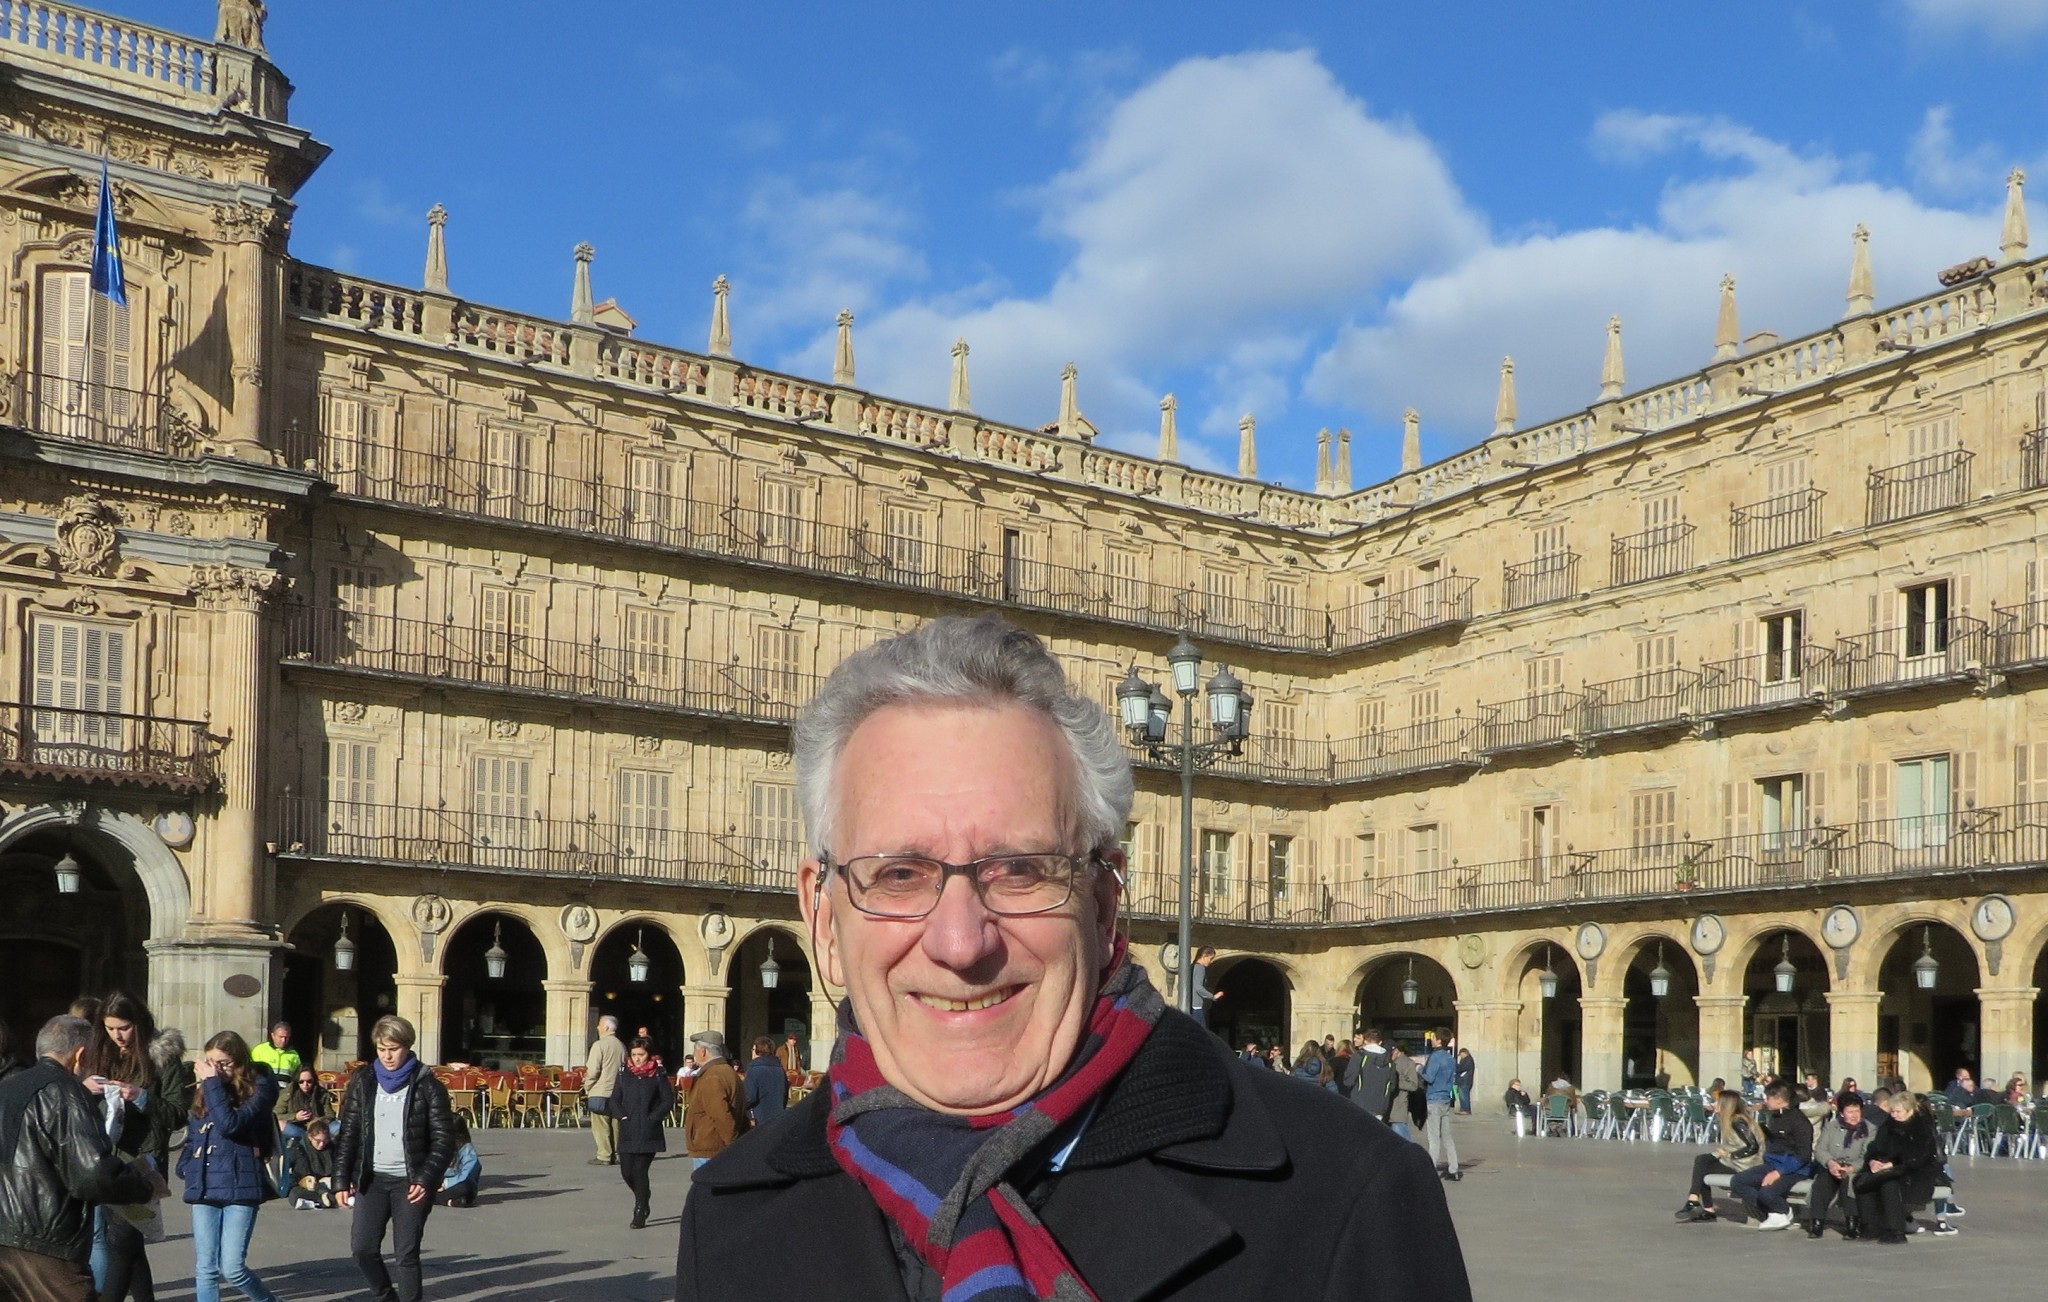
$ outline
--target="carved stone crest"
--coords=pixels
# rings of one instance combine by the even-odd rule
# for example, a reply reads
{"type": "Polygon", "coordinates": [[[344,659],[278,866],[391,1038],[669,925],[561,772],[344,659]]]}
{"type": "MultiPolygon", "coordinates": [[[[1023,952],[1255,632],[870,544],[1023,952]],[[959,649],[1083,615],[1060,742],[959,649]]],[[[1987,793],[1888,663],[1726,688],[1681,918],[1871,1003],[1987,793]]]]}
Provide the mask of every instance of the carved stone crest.
{"type": "Polygon", "coordinates": [[[57,555],[60,569],[66,572],[101,577],[111,576],[114,568],[118,544],[117,529],[120,519],[110,506],[95,495],[85,494],[64,498],[56,523],[57,555]]]}
{"type": "Polygon", "coordinates": [[[635,753],[642,756],[651,756],[658,755],[662,748],[663,740],[660,736],[648,735],[639,735],[634,738],[633,743],[635,753]]]}
{"type": "Polygon", "coordinates": [[[520,735],[521,725],[518,720],[504,719],[491,719],[489,727],[490,735],[494,738],[503,740],[516,738],[520,735]]]}
{"type": "Polygon", "coordinates": [[[335,721],[346,723],[359,723],[366,717],[366,705],[362,702],[345,700],[332,703],[332,713],[335,721]]]}

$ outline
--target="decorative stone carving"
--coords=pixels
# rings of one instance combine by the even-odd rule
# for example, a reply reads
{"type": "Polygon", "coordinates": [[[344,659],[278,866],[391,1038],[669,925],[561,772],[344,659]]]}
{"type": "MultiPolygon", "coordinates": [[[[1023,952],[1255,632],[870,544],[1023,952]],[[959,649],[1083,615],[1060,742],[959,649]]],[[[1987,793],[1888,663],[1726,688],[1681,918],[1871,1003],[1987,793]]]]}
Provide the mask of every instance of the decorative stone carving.
{"type": "Polygon", "coordinates": [[[214,205],[212,213],[217,237],[230,242],[266,242],[282,235],[284,227],[282,216],[273,209],[244,204],[224,205],[214,205]]]}
{"type": "Polygon", "coordinates": [[[643,756],[651,756],[658,755],[662,749],[663,741],[662,737],[651,735],[637,735],[633,741],[633,747],[636,754],[643,756]]]}
{"type": "Polygon", "coordinates": [[[598,918],[594,909],[583,903],[572,903],[563,908],[559,916],[560,925],[565,937],[576,944],[587,944],[594,940],[598,932],[598,918]]]}
{"type": "Polygon", "coordinates": [[[734,925],[721,908],[713,908],[700,920],[699,929],[700,938],[706,946],[711,965],[711,972],[714,977],[720,973],[725,950],[731,944],[735,934],[734,925]]]}
{"type": "Polygon", "coordinates": [[[508,740],[516,738],[520,735],[521,725],[518,721],[509,719],[491,719],[489,727],[490,735],[494,738],[502,740],[508,740]]]}
{"type": "Polygon", "coordinates": [[[288,585],[285,576],[276,571],[251,569],[237,566],[222,565],[197,567],[190,586],[204,609],[258,611],[288,585]]]}
{"type": "Polygon", "coordinates": [[[365,704],[358,701],[337,701],[332,703],[332,715],[335,722],[348,723],[359,723],[366,717],[367,709],[365,704]]]}
{"type": "Polygon", "coordinates": [[[787,771],[792,765],[792,755],[786,751],[769,751],[766,757],[766,764],[768,769],[776,771],[787,771]]]}
{"type": "Polygon", "coordinates": [[[425,934],[438,934],[446,930],[452,918],[452,905],[443,897],[434,893],[422,893],[413,900],[410,911],[415,925],[425,934]]]}
{"type": "Polygon", "coordinates": [[[100,577],[110,576],[114,569],[118,544],[117,529],[119,518],[113,508],[95,495],[83,494],[64,498],[56,521],[57,556],[60,569],[65,572],[100,577]]]}
{"type": "Polygon", "coordinates": [[[189,537],[195,533],[194,521],[190,515],[181,511],[173,511],[166,516],[162,523],[162,531],[176,536],[189,537]]]}
{"type": "Polygon", "coordinates": [[[267,18],[267,8],[262,0],[219,0],[216,42],[267,54],[263,39],[264,24],[267,18]]]}

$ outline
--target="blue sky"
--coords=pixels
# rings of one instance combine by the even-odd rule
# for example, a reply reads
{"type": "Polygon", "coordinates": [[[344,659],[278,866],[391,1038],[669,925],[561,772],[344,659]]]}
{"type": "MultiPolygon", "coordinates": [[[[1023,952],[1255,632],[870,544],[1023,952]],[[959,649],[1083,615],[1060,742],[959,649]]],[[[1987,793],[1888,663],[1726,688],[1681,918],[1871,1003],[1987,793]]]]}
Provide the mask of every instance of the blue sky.
{"type": "MultiPolygon", "coordinates": [[[[1395,468],[1403,407],[1420,410],[1428,458],[1465,448],[1490,430],[1500,358],[1515,356],[1522,424],[1566,414],[1596,397],[1607,317],[1622,316],[1630,389],[1696,370],[1710,356],[1720,276],[1737,276],[1743,332],[1816,330],[1841,314],[1854,225],[1869,225],[1880,304],[1931,292],[1938,268],[1996,250],[2005,172],[2017,163],[2036,176],[2036,253],[2048,245],[2048,0],[1870,0],[1866,3],[1469,3],[1462,6],[1279,3],[693,3],[272,0],[268,45],[297,88],[292,115],[336,151],[302,195],[293,246],[300,257],[411,286],[420,283],[426,208],[448,206],[452,288],[466,297],[535,313],[566,314],[574,243],[594,243],[596,295],[619,298],[650,340],[703,348],[713,277],[730,276],[735,352],[750,362],[828,376],[834,313],[854,308],[861,387],[943,403],[953,338],[970,341],[976,409],[995,419],[1037,425],[1055,417],[1061,364],[1078,363],[1081,407],[1115,445],[1152,451],[1161,393],[1179,396],[1183,454],[1196,463],[1234,468],[1239,415],[1256,414],[1263,476],[1309,487],[1318,427],[1350,427],[1361,484],[1395,468]]],[[[186,31],[212,30],[208,0],[114,0],[120,13],[186,31]]]]}

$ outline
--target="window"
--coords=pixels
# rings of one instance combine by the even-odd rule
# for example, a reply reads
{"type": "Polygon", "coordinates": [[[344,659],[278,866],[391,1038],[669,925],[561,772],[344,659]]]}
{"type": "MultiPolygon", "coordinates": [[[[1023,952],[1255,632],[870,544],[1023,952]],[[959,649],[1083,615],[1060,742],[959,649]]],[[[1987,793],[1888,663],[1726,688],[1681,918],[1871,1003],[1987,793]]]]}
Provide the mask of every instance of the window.
{"type": "Polygon", "coordinates": [[[1205,599],[1205,611],[1210,619],[1234,623],[1239,621],[1238,604],[1241,596],[1242,576],[1234,570],[1220,565],[1204,565],[1201,570],[1202,588],[1205,599]]]}
{"type": "Polygon", "coordinates": [[[1126,858],[1127,874],[1134,879],[1141,876],[1156,885],[1164,873],[1164,850],[1165,828],[1159,824],[1134,820],[1126,823],[1124,835],[1120,842],[1126,858]]]}
{"type": "Polygon", "coordinates": [[[808,546],[807,495],[803,485],[795,481],[765,477],[760,483],[760,528],[762,543],[766,548],[780,550],[799,550],[808,546]]]}
{"type": "Polygon", "coordinates": [[[1566,527],[1562,524],[1537,527],[1533,532],[1533,557],[1538,560],[1562,556],[1567,553],[1566,538],[1566,527]]]}
{"type": "Polygon", "coordinates": [[[678,523],[675,498],[676,464],[672,459],[661,456],[637,454],[630,456],[628,466],[628,525],[637,537],[661,538],[678,523]]]}
{"type": "Polygon", "coordinates": [[[1900,761],[1895,766],[1896,847],[1902,850],[1942,847],[1947,843],[1952,799],[1950,755],[1939,755],[1900,761]]]}
{"type": "Polygon", "coordinates": [[[352,395],[329,394],[321,461],[341,492],[368,494],[390,487],[392,449],[384,438],[384,410],[379,406],[352,395]]]}
{"type": "Polygon", "coordinates": [[[1269,576],[1265,584],[1266,619],[1269,627],[1282,632],[1293,633],[1301,629],[1304,617],[1302,585],[1293,577],[1269,576]]]}
{"type": "Polygon", "coordinates": [[[1385,724],[1385,710],[1383,701],[1376,699],[1357,701],[1356,706],[1357,733],[1361,736],[1369,736],[1383,732],[1385,724]]]}
{"type": "Polygon", "coordinates": [[[2021,806],[2020,822],[2039,823],[2048,812],[2048,782],[2048,740],[2016,745],[2014,757],[2014,802],[2021,806]]]}
{"type": "Polygon", "coordinates": [[[1436,872],[1441,866],[1441,830],[1438,824],[1425,824],[1408,827],[1411,871],[1418,876],[1436,872]]]}
{"type": "Polygon", "coordinates": [[[52,271],[43,276],[40,321],[41,346],[36,391],[36,421],[44,431],[64,436],[91,437],[110,426],[125,429],[140,415],[135,396],[129,310],[91,292],[89,271],[52,271]]]}
{"type": "Polygon", "coordinates": [[[1358,862],[1358,872],[1361,880],[1369,882],[1378,876],[1380,859],[1379,850],[1379,840],[1376,832],[1366,832],[1358,834],[1355,839],[1358,862]]]}
{"type": "Polygon", "coordinates": [[[759,691],[771,701],[791,706],[801,704],[801,674],[802,638],[796,629],[764,625],[756,628],[754,650],[757,669],[756,680],[759,691]]]}
{"type": "Polygon", "coordinates": [[[1409,695],[1409,716],[1417,742],[1435,741],[1440,713],[1440,694],[1436,687],[1414,689],[1409,695]]]}
{"type": "Polygon", "coordinates": [[[1791,611],[1767,616],[1762,620],[1765,650],[1762,681],[1766,683],[1796,682],[1801,679],[1804,638],[1803,611],[1791,611]]]}
{"type": "Polygon", "coordinates": [[[1277,915],[1286,912],[1294,882],[1294,837],[1271,834],[1267,839],[1267,882],[1269,899],[1273,912],[1277,915]]]}
{"type": "Polygon", "coordinates": [[[1148,608],[1145,591],[1146,576],[1145,555],[1141,551],[1128,547],[1110,546],[1105,552],[1105,571],[1107,578],[1107,597],[1113,609],[1124,612],[1142,612],[1148,608]]]}
{"type": "Polygon", "coordinates": [[[1680,522],[1680,495],[1676,492],[1662,492],[1643,498],[1643,528],[1645,532],[1653,532],[1669,528],[1680,522]]]}
{"type": "Polygon", "coordinates": [[[1806,825],[1805,781],[1802,775],[1782,775],[1761,779],[1758,784],[1760,792],[1763,848],[1768,851],[1798,848],[1801,843],[1799,834],[1806,825]]]}
{"type": "Polygon", "coordinates": [[[509,669],[521,669],[534,667],[533,628],[534,602],[533,593],[501,587],[484,587],[479,594],[478,615],[482,664],[509,669]]]}
{"type": "Polygon", "coordinates": [[[1439,581],[1441,576],[1442,562],[1438,560],[1419,562],[1416,568],[1416,583],[1418,587],[1426,587],[1439,581]]]}
{"type": "Polygon", "coordinates": [[[524,430],[504,425],[488,425],[485,430],[484,497],[487,505],[502,511],[509,506],[540,503],[543,485],[539,467],[540,460],[534,435],[524,430]]]}
{"type": "Polygon", "coordinates": [[[531,800],[531,761],[524,758],[477,756],[473,770],[473,794],[474,836],[478,846],[523,849],[531,843],[529,816],[533,812],[531,800]]]}
{"type": "Polygon", "coordinates": [[[112,717],[126,712],[128,630],[120,625],[53,619],[35,620],[32,704],[39,707],[33,718],[34,744],[47,755],[49,748],[121,749],[124,744],[124,720],[112,717]]]}
{"type": "Polygon", "coordinates": [[[1532,656],[1525,664],[1527,693],[1530,698],[1543,703],[1536,708],[1545,709],[1552,708],[1551,704],[1562,691],[1563,678],[1562,655],[1532,656]]]}
{"type": "Polygon", "coordinates": [[[1294,767],[1297,762],[1297,730],[1298,708],[1296,702],[1262,702],[1259,707],[1259,726],[1254,735],[1261,738],[1265,754],[1271,763],[1284,767],[1294,767]]]}
{"type": "Polygon", "coordinates": [[[1558,846],[1558,836],[1561,824],[1560,811],[1556,805],[1544,804],[1525,809],[1522,822],[1522,856],[1534,885],[1545,886],[1550,882],[1558,846]]]}
{"type": "Polygon", "coordinates": [[[1002,540],[1002,599],[1008,601],[1018,600],[1026,594],[1043,594],[1048,588],[1043,571],[1041,536],[1031,531],[1005,527],[1002,540]]]}
{"type": "Polygon", "coordinates": [[[1677,794],[1675,788],[1634,792],[1631,798],[1631,847],[1641,855],[1661,856],[1671,853],[1677,840],[1677,794]]]}
{"type": "Polygon", "coordinates": [[[373,836],[379,833],[377,767],[377,748],[374,743],[334,739],[329,745],[327,779],[327,818],[330,831],[342,836],[373,836]]]}
{"type": "Polygon", "coordinates": [[[1909,658],[1937,655],[1947,652],[1949,638],[1949,583],[1943,580],[1904,589],[1902,594],[1904,611],[1904,655],[1909,658]]]}
{"type": "Polygon", "coordinates": [[[1201,887],[1204,897],[1210,899],[1227,899],[1231,893],[1233,874],[1233,834],[1227,831],[1204,829],[1201,834],[1201,887]]]}
{"type": "Polygon", "coordinates": [[[625,671],[629,685],[648,688],[668,688],[674,685],[674,662],[671,655],[673,618],[668,612],[629,606],[624,611],[625,671]]]}
{"type": "Polygon", "coordinates": [[[1906,428],[1906,455],[1909,460],[1918,459],[1949,451],[1954,445],[1955,421],[1953,414],[1943,416],[1912,425],[1906,428]]]}
{"type": "Polygon", "coordinates": [[[1637,675],[1642,693],[1647,696],[1669,695],[1677,690],[1676,672],[1677,652],[1675,634],[1662,634],[1636,639],[1636,652],[1637,675]]]}
{"type": "Polygon", "coordinates": [[[665,772],[622,768],[615,776],[617,849],[621,856],[665,862],[676,857],[671,831],[671,776],[665,772]]]}
{"type": "Polygon", "coordinates": [[[1766,467],[1766,486],[1767,496],[1774,499],[1807,489],[1810,485],[1810,475],[1807,457],[1802,455],[1773,462],[1766,467]]]}
{"type": "Polygon", "coordinates": [[[749,789],[749,834],[754,840],[754,856],[781,871],[793,873],[803,856],[804,849],[795,788],[787,783],[756,781],[749,789]]]}
{"type": "Polygon", "coordinates": [[[1362,579],[1359,588],[1359,596],[1361,620],[1360,631],[1367,638],[1378,637],[1385,631],[1388,619],[1387,594],[1387,583],[1384,576],[1375,576],[1362,579]]]}
{"type": "Polygon", "coordinates": [[[884,507],[884,541],[887,566],[899,577],[916,576],[927,574],[926,537],[929,517],[923,509],[907,505],[889,504],[884,507]]]}

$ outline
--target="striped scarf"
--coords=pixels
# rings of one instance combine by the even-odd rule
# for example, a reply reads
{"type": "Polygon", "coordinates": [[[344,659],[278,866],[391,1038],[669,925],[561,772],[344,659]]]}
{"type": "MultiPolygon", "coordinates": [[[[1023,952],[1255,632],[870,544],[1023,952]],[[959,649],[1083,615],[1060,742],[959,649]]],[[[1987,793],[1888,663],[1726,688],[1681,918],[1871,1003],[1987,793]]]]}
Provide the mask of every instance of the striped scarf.
{"type": "Polygon", "coordinates": [[[1163,1002],[1141,967],[1127,960],[1127,941],[1118,936],[1107,978],[1073,1062],[1058,1080],[1034,1098],[1004,1113],[968,1117],[932,1112],[882,1080],[868,1043],[853,1024],[849,1005],[841,1004],[841,1035],[830,1072],[833,1106],[827,1125],[827,1138],[840,1166],[864,1188],[941,1280],[943,1302],[1093,1302],[1095,1295],[1007,1177],[1019,1162],[1043,1147],[1055,1132],[1089,1108],[1132,1060],[1163,1013],[1163,1002]]]}

